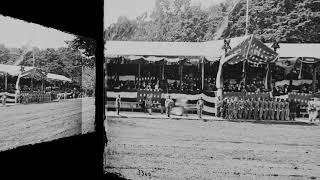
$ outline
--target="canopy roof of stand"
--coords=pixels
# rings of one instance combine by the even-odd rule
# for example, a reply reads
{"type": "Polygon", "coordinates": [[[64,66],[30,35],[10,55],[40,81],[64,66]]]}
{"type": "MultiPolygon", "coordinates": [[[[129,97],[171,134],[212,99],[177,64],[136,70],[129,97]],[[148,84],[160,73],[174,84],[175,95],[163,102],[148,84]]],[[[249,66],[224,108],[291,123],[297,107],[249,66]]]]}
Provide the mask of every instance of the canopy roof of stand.
{"type": "MultiPolygon", "coordinates": [[[[224,52],[222,48],[224,44],[224,40],[215,40],[217,41],[199,42],[153,42],[131,41],[107,41],[105,45],[105,56],[111,58],[122,56],[132,57],[132,60],[136,60],[142,58],[149,61],[154,61],[165,60],[171,62],[178,61],[184,59],[184,57],[205,57],[209,61],[217,61],[224,52]],[[148,55],[150,57],[144,57],[148,55]]],[[[230,46],[235,46],[243,41],[248,36],[241,37],[231,38],[230,46]]]]}
{"type": "MultiPolygon", "coordinates": [[[[198,57],[205,57],[205,59],[212,62],[219,61],[220,57],[224,54],[224,49],[222,48],[224,44],[224,40],[214,40],[216,41],[198,42],[153,42],[131,41],[107,41],[105,45],[105,56],[111,58],[123,56],[127,59],[132,60],[136,60],[141,59],[154,62],[162,60],[166,60],[168,62],[176,62],[182,60],[186,57],[189,59],[201,59],[198,57]]],[[[320,44],[312,43],[279,43],[280,47],[277,51],[280,60],[284,58],[285,59],[289,57],[294,57],[306,63],[315,63],[320,61],[320,44]]],[[[245,44],[249,42],[252,36],[254,41],[260,47],[268,53],[263,55],[273,55],[271,47],[273,43],[263,43],[253,36],[249,35],[230,39],[230,45],[233,49],[240,46],[240,44],[245,44]]],[[[260,63],[257,58],[252,57],[250,62],[260,63]]],[[[236,60],[232,62],[232,64],[240,62],[236,60]]],[[[261,63],[266,63],[272,60],[268,60],[261,63]]]]}
{"type": "Polygon", "coordinates": [[[20,73],[22,77],[26,77],[35,76],[39,78],[45,78],[49,79],[54,80],[66,81],[71,82],[71,79],[68,78],[64,76],[56,74],[48,73],[47,74],[38,68],[34,67],[24,66],[18,66],[12,65],[0,64],[0,72],[8,73],[9,75],[14,76],[19,76],[20,73]],[[23,69],[23,72],[21,72],[21,69],[23,69]]]}

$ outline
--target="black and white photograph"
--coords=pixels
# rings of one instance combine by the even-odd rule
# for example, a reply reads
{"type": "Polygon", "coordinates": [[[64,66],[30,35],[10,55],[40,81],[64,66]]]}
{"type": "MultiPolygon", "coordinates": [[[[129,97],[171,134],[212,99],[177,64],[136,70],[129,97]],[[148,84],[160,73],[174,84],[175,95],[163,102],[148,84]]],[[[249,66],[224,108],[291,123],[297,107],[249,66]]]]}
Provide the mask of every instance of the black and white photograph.
{"type": "Polygon", "coordinates": [[[0,151],[7,151],[18,147],[52,141],[62,138],[94,132],[95,110],[95,90],[96,86],[95,59],[95,41],[89,38],[64,32],[37,24],[14,18],[7,16],[0,15],[0,130],[0,151]]]}
{"type": "Polygon", "coordinates": [[[105,108],[106,118],[104,122],[107,141],[104,153],[104,173],[118,179],[299,179],[320,179],[320,31],[320,1],[313,0],[124,0],[104,0],[104,34],[105,108]]]}

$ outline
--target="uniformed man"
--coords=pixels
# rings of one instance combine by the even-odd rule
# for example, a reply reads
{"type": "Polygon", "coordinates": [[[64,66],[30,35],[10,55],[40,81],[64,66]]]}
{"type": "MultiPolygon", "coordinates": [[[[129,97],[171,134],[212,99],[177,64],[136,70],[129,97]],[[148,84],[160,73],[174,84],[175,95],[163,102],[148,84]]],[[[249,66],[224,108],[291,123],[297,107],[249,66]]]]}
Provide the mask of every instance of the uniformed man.
{"type": "Polygon", "coordinates": [[[221,99],[221,96],[218,96],[217,101],[217,117],[222,117],[222,108],[223,110],[222,103],[223,103],[221,99]]]}
{"type": "Polygon", "coordinates": [[[263,104],[263,107],[264,111],[263,116],[264,120],[269,120],[267,118],[269,110],[269,106],[267,105],[269,105],[269,101],[268,98],[266,98],[263,104]]]}
{"type": "Polygon", "coordinates": [[[237,111],[238,109],[237,113],[238,115],[237,114],[238,119],[242,119],[243,118],[244,104],[243,99],[241,98],[239,98],[238,102],[238,106],[237,111]]]}
{"type": "Polygon", "coordinates": [[[238,98],[235,97],[233,103],[233,119],[238,119],[239,104],[238,98]]]}
{"type": "Polygon", "coordinates": [[[279,121],[280,119],[281,108],[281,104],[279,99],[277,99],[276,103],[275,101],[276,107],[276,112],[277,110],[276,115],[276,120],[279,121]]]}
{"type": "Polygon", "coordinates": [[[273,109],[272,108],[273,102],[271,98],[269,98],[268,105],[268,114],[267,118],[268,120],[272,120],[273,118],[272,117],[272,113],[273,109]]]}
{"type": "Polygon", "coordinates": [[[231,99],[229,98],[227,98],[226,108],[226,112],[225,117],[226,119],[230,119],[231,105],[231,99]]]}
{"type": "Polygon", "coordinates": [[[272,102],[272,107],[271,111],[272,109],[271,114],[271,120],[276,120],[275,113],[276,115],[277,107],[277,102],[275,98],[274,98],[272,102]]]}
{"type": "Polygon", "coordinates": [[[262,97],[262,101],[259,101],[259,120],[263,120],[264,106],[264,101],[265,101],[262,97]]]}
{"type": "Polygon", "coordinates": [[[259,114],[260,102],[260,98],[257,98],[254,102],[254,119],[257,120],[259,119],[259,114]]]}
{"type": "Polygon", "coordinates": [[[197,103],[197,107],[198,115],[199,119],[202,119],[202,114],[204,103],[203,99],[202,98],[201,96],[197,103]]]}
{"type": "Polygon", "coordinates": [[[116,99],[116,103],[117,113],[118,117],[120,113],[121,103],[121,98],[119,93],[116,99]]]}
{"type": "Polygon", "coordinates": [[[290,115],[290,120],[294,120],[293,121],[295,120],[296,112],[296,104],[294,100],[292,98],[289,103],[290,115]]]}
{"type": "Polygon", "coordinates": [[[288,100],[287,100],[283,103],[285,103],[285,116],[284,120],[289,120],[290,111],[289,104],[288,100]]]}
{"type": "Polygon", "coordinates": [[[149,94],[147,95],[146,106],[147,110],[150,116],[152,113],[152,104],[153,106],[151,94],[149,94]]]}
{"type": "Polygon", "coordinates": [[[222,102],[221,117],[226,118],[226,114],[227,110],[226,112],[227,108],[227,98],[224,98],[222,102]]]}
{"type": "Polygon", "coordinates": [[[244,119],[248,119],[248,115],[249,113],[248,114],[249,110],[249,106],[248,108],[249,104],[248,102],[249,100],[250,99],[245,97],[244,100],[244,113],[243,117],[244,119]]]}
{"type": "Polygon", "coordinates": [[[284,120],[285,118],[285,104],[283,98],[280,103],[280,120],[284,120]]]}
{"type": "Polygon", "coordinates": [[[313,99],[312,99],[308,101],[308,108],[307,108],[309,116],[309,121],[311,122],[315,121],[316,116],[315,118],[316,112],[315,114],[316,109],[313,99]]]}
{"type": "Polygon", "coordinates": [[[171,101],[170,95],[168,95],[165,101],[165,105],[167,117],[170,117],[171,108],[172,104],[172,99],[171,101]]]}
{"type": "Polygon", "coordinates": [[[252,115],[254,111],[254,100],[255,99],[251,98],[249,99],[248,100],[248,115],[247,119],[252,119],[252,115]]]}
{"type": "Polygon", "coordinates": [[[229,119],[234,119],[234,114],[235,100],[232,98],[230,98],[229,108],[228,106],[229,112],[228,111],[229,116],[229,119]]]}

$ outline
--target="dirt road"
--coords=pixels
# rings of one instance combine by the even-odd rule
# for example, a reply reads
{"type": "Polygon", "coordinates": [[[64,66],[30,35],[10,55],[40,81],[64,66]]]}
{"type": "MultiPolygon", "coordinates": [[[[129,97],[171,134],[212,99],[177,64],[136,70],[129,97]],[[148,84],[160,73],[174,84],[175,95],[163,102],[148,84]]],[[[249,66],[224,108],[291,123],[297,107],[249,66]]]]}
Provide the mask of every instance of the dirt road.
{"type": "Polygon", "coordinates": [[[186,120],[123,118],[108,118],[108,137],[109,141],[106,154],[106,172],[119,173],[128,179],[222,179],[320,179],[320,126],[283,125],[243,123],[222,121],[208,122],[193,120],[186,120]]]}
{"type": "Polygon", "coordinates": [[[0,107],[0,151],[11,149],[18,146],[37,143],[74,135],[93,131],[94,115],[95,111],[94,100],[93,98],[84,98],[80,99],[76,99],[64,100],[57,102],[39,104],[17,105],[6,107],[0,107]]]}

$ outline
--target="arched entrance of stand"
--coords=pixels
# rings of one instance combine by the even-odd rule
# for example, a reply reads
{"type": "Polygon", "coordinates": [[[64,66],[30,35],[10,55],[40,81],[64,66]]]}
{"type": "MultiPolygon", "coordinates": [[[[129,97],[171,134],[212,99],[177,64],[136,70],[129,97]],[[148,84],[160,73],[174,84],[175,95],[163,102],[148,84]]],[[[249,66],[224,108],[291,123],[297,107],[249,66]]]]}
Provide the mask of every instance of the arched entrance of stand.
{"type": "Polygon", "coordinates": [[[265,76],[264,85],[267,90],[270,90],[271,69],[272,65],[278,58],[278,54],[270,48],[264,44],[252,35],[233,48],[222,57],[219,64],[219,69],[218,69],[216,85],[218,90],[217,91],[217,96],[223,97],[224,79],[223,80],[225,66],[231,65],[235,65],[237,67],[242,69],[242,82],[245,87],[247,84],[247,80],[248,72],[247,70],[251,65],[256,66],[262,66],[262,65],[266,66],[266,72],[265,76]],[[243,66],[238,66],[240,62],[243,66]]]}

